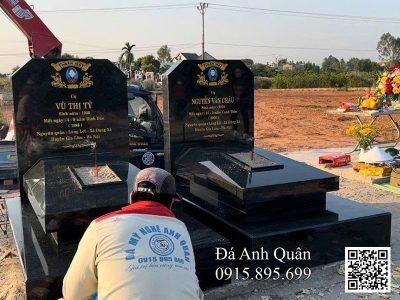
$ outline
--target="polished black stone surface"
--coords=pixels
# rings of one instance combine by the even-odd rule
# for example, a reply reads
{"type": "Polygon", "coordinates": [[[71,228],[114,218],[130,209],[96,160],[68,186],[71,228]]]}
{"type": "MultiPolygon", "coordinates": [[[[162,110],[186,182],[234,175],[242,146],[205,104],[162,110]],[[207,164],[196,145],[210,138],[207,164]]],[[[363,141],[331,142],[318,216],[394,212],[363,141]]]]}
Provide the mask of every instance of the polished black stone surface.
{"type": "MultiPolygon", "coordinates": [[[[25,276],[28,299],[58,299],[61,295],[62,280],[75,253],[78,242],[84,231],[77,232],[72,229],[68,231],[59,231],[55,234],[72,234],[75,239],[67,238],[68,243],[57,244],[52,234],[45,234],[35,212],[27,201],[22,201],[18,198],[8,198],[6,204],[11,225],[25,276]]],[[[179,219],[183,221],[189,230],[195,254],[197,274],[202,288],[208,288],[228,283],[231,281],[218,281],[215,276],[215,268],[230,266],[230,261],[215,261],[215,247],[230,248],[230,242],[225,238],[184,213],[180,205],[174,205],[174,212],[179,219]]],[[[107,212],[118,208],[108,208],[103,212],[95,211],[91,213],[80,214],[79,222],[87,227],[93,219],[107,212]]],[[[131,191],[134,177],[139,170],[130,164],[128,178],[129,185],[127,191],[119,196],[127,202],[131,191]]]]}
{"type": "MultiPolygon", "coordinates": [[[[233,207],[247,215],[256,214],[267,214],[274,215],[278,213],[283,215],[308,212],[325,210],[325,193],[339,189],[339,180],[337,176],[277,154],[255,147],[255,153],[279,164],[285,168],[260,171],[250,171],[226,158],[225,153],[214,147],[200,149],[196,148],[187,150],[190,155],[183,154],[176,162],[176,176],[180,185],[180,192],[190,200],[193,195],[215,206],[233,207]]],[[[226,152],[235,152],[235,148],[226,147],[226,152]]]]}
{"type": "Polygon", "coordinates": [[[19,174],[21,180],[24,173],[40,159],[46,157],[74,155],[78,153],[89,154],[93,152],[92,145],[96,143],[97,153],[110,152],[118,156],[125,161],[129,160],[128,133],[127,93],[126,77],[117,67],[108,60],[80,59],[67,60],[63,59],[32,59],[12,76],[12,82],[14,102],[14,115],[16,134],[19,174]]]}
{"type": "Polygon", "coordinates": [[[249,152],[251,153],[247,152],[232,153],[225,155],[228,159],[230,159],[234,164],[238,164],[247,170],[251,172],[264,171],[276,169],[281,169],[285,166],[283,164],[279,164],[263,156],[258,154],[253,151],[249,152]]]}
{"type": "Polygon", "coordinates": [[[215,251],[216,247],[223,248],[229,251],[231,244],[227,239],[208,227],[183,212],[182,204],[175,204],[173,210],[173,211],[177,218],[184,222],[187,227],[190,234],[196,263],[196,273],[199,279],[200,287],[203,289],[219,286],[230,283],[232,280],[218,280],[215,275],[216,269],[219,268],[224,268],[232,266],[232,262],[228,260],[219,261],[215,260],[215,251]]]}
{"type": "Polygon", "coordinates": [[[68,237],[67,230],[74,232],[75,225],[80,223],[81,215],[102,213],[105,209],[123,205],[127,201],[119,196],[126,193],[127,187],[126,183],[117,187],[97,187],[87,190],[80,190],[67,168],[74,167],[93,167],[97,164],[109,162],[124,183],[127,177],[129,161],[127,95],[126,76],[113,64],[107,60],[83,59],[33,59],[14,74],[12,78],[14,101],[14,117],[16,129],[16,143],[17,147],[19,180],[22,200],[29,199],[45,232],[60,231],[57,240],[61,242],[60,236],[68,237]]]}
{"type": "Polygon", "coordinates": [[[166,169],[170,171],[174,169],[173,162],[189,147],[215,145],[223,145],[228,142],[234,142],[243,146],[243,151],[251,151],[254,141],[254,77],[250,70],[240,61],[229,60],[213,61],[195,61],[185,60],[178,62],[167,71],[163,79],[164,94],[163,98],[165,155],[166,169]]]}
{"type": "Polygon", "coordinates": [[[237,260],[233,263],[240,265],[247,265],[253,268],[265,266],[275,266],[283,268],[302,266],[312,266],[324,264],[344,259],[345,247],[367,247],[390,246],[391,214],[368,205],[358,203],[329,194],[327,198],[325,213],[317,213],[271,220],[267,218],[256,223],[248,222],[244,219],[228,220],[211,206],[198,200],[184,200],[184,211],[195,218],[229,239],[234,247],[238,256],[245,247],[249,251],[259,251],[261,247],[271,253],[277,248],[281,247],[288,251],[295,251],[299,247],[304,251],[311,251],[311,260],[290,261],[283,264],[273,258],[272,254],[268,260],[256,261],[237,260]]]}
{"type": "MultiPolygon", "coordinates": [[[[27,296],[28,299],[57,299],[62,296],[60,288],[62,285],[62,279],[71,261],[76,250],[77,244],[71,244],[57,245],[50,235],[45,235],[41,226],[30,204],[26,202],[21,202],[19,198],[12,198],[6,200],[10,223],[12,228],[23,270],[25,279],[27,296]]],[[[91,223],[88,219],[86,222],[91,223]]]]}
{"type": "Polygon", "coordinates": [[[46,233],[61,230],[66,230],[71,231],[81,223],[81,214],[99,212],[96,214],[100,214],[108,207],[117,207],[125,205],[128,203],[126,198],[120,196],[128,193],[128,187],[127,180],[129,163],[125,162],[121,162],[117,157],[101,154],[97,156],[97,161],[99,165],[103,165],[107,164],[122,181],[122,183],[105,185],[82,189],[68,168],[93,165],[94,155],[57,157],[42,159],[24,174],[24,189],[31,204],[38,217],[39,221],[46,233]]]}

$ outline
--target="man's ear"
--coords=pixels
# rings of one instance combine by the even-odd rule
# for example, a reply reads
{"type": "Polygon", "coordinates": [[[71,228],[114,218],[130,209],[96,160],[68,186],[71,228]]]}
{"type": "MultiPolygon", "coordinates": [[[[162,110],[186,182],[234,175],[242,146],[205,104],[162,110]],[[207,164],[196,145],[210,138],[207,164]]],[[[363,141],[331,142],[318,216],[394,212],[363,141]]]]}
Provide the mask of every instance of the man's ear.
{"type": "Polygon", "coordinates": [[[172,210],[172,207],[175,202],[177,202],[176,198],[172,198],[170,202],[169,209],[172,210]]]}

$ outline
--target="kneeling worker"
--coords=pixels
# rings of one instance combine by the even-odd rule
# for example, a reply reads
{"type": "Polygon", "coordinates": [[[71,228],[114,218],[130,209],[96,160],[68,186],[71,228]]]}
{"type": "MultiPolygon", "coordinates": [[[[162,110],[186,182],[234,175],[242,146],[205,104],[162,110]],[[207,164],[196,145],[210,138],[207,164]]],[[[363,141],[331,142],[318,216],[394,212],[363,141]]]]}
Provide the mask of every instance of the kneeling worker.
{"type": "Polygon", "coordinates": [[[185,224],[176,218],[170,209],[177,197],[174,177],[165,170],[157,168],[147,168],[137,174],[131,196],[131,204],[119,210],[100,217],[91,223],[79,244],[78,249],[65,277],[63,284],[63,295],[65,300],[89,299],[97,290],[98,299],[119,299],[172,300],[203,299],[203,294],[199,286],[197,277],[195,273],[195,261],[190,237],[185,224]]]}

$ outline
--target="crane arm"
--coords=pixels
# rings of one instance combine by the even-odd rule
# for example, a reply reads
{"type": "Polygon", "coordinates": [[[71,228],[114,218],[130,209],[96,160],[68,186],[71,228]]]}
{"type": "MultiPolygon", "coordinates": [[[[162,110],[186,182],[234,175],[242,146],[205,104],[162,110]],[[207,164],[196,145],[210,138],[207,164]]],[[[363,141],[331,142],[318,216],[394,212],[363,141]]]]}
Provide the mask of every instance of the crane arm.
{"type": "Polygon", "coordinates": [[[62,44],[35,13],[31,7],[23,0],[0,0],[0,7],[17,26],[28,39],[29,53],[30,57],[43,58],[55,58],[61,56],[62,44]]]}

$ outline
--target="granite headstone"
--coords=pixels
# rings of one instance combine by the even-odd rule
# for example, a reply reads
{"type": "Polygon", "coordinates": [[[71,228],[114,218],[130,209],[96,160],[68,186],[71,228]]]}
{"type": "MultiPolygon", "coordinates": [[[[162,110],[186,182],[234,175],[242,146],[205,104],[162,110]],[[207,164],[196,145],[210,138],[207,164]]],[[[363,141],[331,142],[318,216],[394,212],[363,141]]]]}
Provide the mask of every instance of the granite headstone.
{"type": "MultiPolygon", "coordinates": [[[[50,59],[43,60],[33,59],[12,76],[14,100],[14,112],[18,160],[19,180],[22,200],[28,198],[45,232],[59,231],[64,228],[71,232],[71,224],[82,223],[81,213],[95,216],[111,207],[120,206],[127,203],[127,195],[126,179],[128,171],[129,150],[128,143],[128,124],[126,76],[113,64],[107,60],[81,59],[60,60],[50,59]],[[101,170],[107,169],[115,177],[119,184],[91,186],[83,189],[78,174],[82,168],[101,170]]],[[[109,180],[104,176],[95,176],[99,179],[109,180]]],[[[96,175],[89,172],[87,176],[96,175]]]]}
{"type": "Polygon", "coordinates": [[[195,148],[203,149],[209,147],[213,148],[224,147],[228,144],[236,145],[245,151],[249,151],[253,148],[254,138],[254,132],[253,121],[254,117],[253,104],[254,82],[253,75],[247,67],[240,61],[188,61],[184,60],[177,63],[169,69],[163,79],[164,89],[164,127],[165,155],[166,169],[170,171],[174,169],[173,162],[185,155],[187,150],[195,148]]]}

